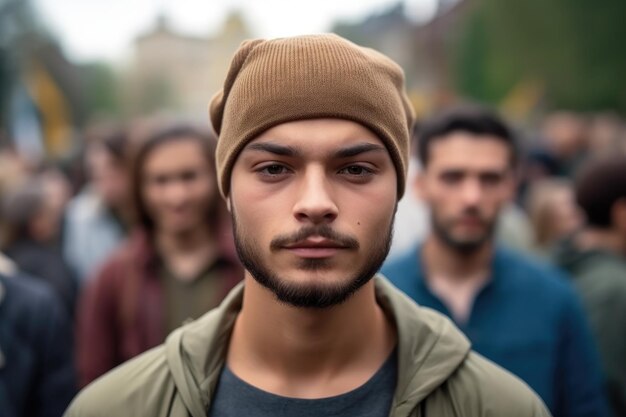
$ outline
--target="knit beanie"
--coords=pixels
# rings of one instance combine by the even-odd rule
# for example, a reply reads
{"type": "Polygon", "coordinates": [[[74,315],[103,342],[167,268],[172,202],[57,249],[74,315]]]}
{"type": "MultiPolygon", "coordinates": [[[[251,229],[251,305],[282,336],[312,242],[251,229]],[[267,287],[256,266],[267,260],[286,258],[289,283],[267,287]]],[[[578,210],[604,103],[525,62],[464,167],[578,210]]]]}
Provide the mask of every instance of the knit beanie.
{"type": "Polygon", "coordinates": [[[404,75],[402,69],[393,61],[377,51],[359,46],[336,35],[326,34],[267,40],[256,39],[244,41],[234,55],[222,89],[212,99],[210,105],[210,119],[218,138],[216,165],[220,191],[225,198],[229,195],[231,171],[238,155],[248,142],[273,126],[299,120],[321,118],[339,118],[356,122],[368,128],[380,138],[387,148],[397,171],[398,200],[404,193],[408,160],[409,137],[414,117],[412,108],[404,90],[404,75]]]}

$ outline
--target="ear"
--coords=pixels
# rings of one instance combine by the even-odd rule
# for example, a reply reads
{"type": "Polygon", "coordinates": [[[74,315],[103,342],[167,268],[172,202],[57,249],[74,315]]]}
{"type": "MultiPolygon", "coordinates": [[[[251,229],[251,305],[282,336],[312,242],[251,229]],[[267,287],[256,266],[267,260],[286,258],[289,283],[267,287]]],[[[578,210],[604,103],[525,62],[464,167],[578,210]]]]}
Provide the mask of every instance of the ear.
{"type": "Polygon", "coordinates": [[[611,208],[611,219],[613,226],[621,232],[626,234],[626,197],[622,197],[615,202],[611,208]]]}
{"type": "Polygon", "coordinates": [[[507,199],[510,201],[514,201],[519,183],[519,176],[517,170],[511,170],[509,174],[507,175],[506,182],[505,186],[507,187],[507,199]]]}
{"type": "Polygon", "coordinates": [[[424,193],[425,179],[425,175],[421,167],[415,174],[412,180],[412,189],[416,198],[423,201],[424,193]]]}

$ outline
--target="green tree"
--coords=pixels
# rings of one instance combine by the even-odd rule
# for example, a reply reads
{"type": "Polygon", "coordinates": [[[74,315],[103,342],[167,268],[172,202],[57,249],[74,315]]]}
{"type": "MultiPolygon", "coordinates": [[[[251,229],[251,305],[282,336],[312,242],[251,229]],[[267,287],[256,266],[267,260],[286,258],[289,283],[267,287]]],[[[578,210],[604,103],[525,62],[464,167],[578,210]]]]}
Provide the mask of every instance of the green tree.
{"type": "Polygon", "coordinates": [[[600,0],[593,2],[582,0],[476,0],[475,8],[466,21],[454,48],[456,60],[456,82],[461,91],[475,98],[494,102],[504,97],[518,82],[529,79],[538,80],[545,86],[546,99],[549,106],[583,110],[615,109],[626,113],[626,55],[621,50],[619,41],[626,38],[626,3],[622,0],[600,0]]]}

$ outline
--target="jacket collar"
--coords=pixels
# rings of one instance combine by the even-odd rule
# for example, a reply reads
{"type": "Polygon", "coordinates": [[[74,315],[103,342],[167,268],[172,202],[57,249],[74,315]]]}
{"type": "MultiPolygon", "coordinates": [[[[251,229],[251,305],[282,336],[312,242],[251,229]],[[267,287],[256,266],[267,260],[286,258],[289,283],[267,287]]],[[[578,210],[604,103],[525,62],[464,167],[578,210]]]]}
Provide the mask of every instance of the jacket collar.
{"type": "MultiPolygon", "coordinates": [[[[375,281],[377,302],[395,323],[398,331],[398,381],[392,409],[392,415],[407,415],[423,399],[446,380],[465,359],[470,350],[470,342],[454,326],[450,320],[429,309],[419,307],[410,299],[394,287],[383,276],[376,276],[375,281]]],[[[221,305],[194,322],[173,332],[166,341],[167,362],[179,393],[187,408],[194,417],[204,416],[210,405],[211,397],[218,382],[227,352],[229,338],[238,314],[241,309],[244,287],[241,282],[228,296],[221,305]]]]}

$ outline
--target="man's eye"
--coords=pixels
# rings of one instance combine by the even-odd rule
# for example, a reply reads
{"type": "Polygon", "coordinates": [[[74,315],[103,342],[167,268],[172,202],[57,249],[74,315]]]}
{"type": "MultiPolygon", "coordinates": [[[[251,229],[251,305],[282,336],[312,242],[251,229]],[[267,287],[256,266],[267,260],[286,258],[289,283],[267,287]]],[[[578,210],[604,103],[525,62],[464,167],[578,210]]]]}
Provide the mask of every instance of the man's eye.
{"type": "Polygon", "coordinates": [[[444,172],[440,177],[444,183],[452,185],[452,184],[456,184],[460,182],[463,178],[463,174],[462,173],[454,172],[444,172]]]}
{"type": "Polygon", "coordinates": [[[157,176],[151,177],[149,181],[153,184],[158,186],[162,186],[166,185],[169,181],[169,180],[168,176],[161,175],[157,176]]]}
{"type": "Polygon", "coordinates": [[[284,174],[287,172],[287,168],[282,165],[277,164],[273,164],[271,165],[267,165],[258,171],[262,174],[274,176],[284,174]]]}
{"type": "Polygon", "coordinates": [[[353,165],[346,167],[339,171],[343,173],[353,176],[364,176],[372,174],[373,172],[372,170],[360,165],[353,165]]]}
{"type": "Polygon", "coordinates": [[[195,171],[188,171],[181,174],[180,177],[184,182],[190,182],[195,180],[199,177],[199,173],[195,171]]]}
{"type": "Polygon", "coordinates": [[[495,173],[488,173],[490,174],[485,174],[481,175],[480,180],[483,185],[488,186],[495,186],[501,183],[503,179],[503,176],[499,174],[495,173]]]}

